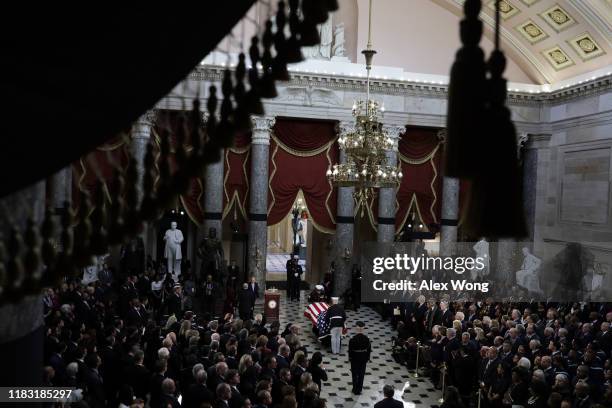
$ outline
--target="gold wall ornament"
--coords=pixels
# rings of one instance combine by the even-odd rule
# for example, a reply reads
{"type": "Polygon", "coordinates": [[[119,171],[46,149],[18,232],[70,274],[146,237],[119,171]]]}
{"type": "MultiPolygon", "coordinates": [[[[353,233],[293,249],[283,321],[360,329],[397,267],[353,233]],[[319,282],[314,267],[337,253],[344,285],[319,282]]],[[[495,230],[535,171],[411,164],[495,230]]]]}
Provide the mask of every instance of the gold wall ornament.
{"type": "MultiPolygon", "coordinates": [[[[500,6],[500,14],[504,20],[508,19],[516,15],[522,11],[507,0],[501,0],[499,4],[500,6]]],[[[491,10],[495,10],[496,0],[491,0],[487,5],[491,10]]]]}
{"type": "Polygon", "coordinates": [[[547,33],[537,24],[533,20],[529,19],[515,27],[515,28],[529,43],[534,44],[543,40],[549,37],[547,33]]]}
{"type": "Polygon", "coordinates": [[[567,41],[567,42],[580,57],[583,61],[587,61],[605,54],[605,52],[593,38],[588,32],[585,32],[567,41]]]}
{"type": "Polygon", "coordinates": [[[557,45],[557,46],[549,49],[542,52],[542,54],[555,70],[559,70],[564,69],[570,66],[574,65],[574,61],[570,58],[566,52],[557,45]]]}
{"type": "Polygon", "coordinates": [[[561,32],[577,23],[576,22],[575,19],[564,9],[558,4],[552,7],[540,14],[543,20],[556,31],[561,32]]]}

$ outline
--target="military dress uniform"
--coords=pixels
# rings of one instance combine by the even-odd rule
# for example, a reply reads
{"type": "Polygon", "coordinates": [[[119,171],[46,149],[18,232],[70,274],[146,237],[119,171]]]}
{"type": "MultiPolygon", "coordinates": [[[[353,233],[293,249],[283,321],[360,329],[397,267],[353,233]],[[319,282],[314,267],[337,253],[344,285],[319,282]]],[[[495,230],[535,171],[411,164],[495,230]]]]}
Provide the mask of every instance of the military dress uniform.
{"type": "MultiPolygon", "coordinates": [[[[352,392],[357,395],[361,393],[365,375],[367,362],[369,361],[371,353],[371,344],[369,338],[365,335],[361,333],[358,333],[350,339],[348,351],[349,361],[351,365],[352,379],[353,387],[352,392]]],[[[364,327],[363,322],[357,322],[358,327],[364,327]]]]}

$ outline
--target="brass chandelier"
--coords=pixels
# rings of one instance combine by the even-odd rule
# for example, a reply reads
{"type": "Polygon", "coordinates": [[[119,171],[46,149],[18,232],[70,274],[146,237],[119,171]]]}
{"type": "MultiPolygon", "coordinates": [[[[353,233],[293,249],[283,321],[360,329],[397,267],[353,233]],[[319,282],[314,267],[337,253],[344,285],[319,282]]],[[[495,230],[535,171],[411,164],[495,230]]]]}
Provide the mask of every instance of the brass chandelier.
{"type": "Polygon", "coordinates": [[[362,51],[366,60],[366,100],[357,101],[352,108],[352,113],[355,120],[354,130],[340,137],[338,141],[340,148],[346,153],[346,162],[334,165],[326,173],[329,180],[335,185],[342,187],[355,187],[354,197],[357,208],[361,207],[363,216],[366,203],[375,195],[374,188],[390,188],[397,187],[401,181],[403,175],[396,165],[388,165],[387,160],[387,152],[394,149],[394,141],[383,132],[383,125],[379,119],[383,116],[384,109],[378,102],[370,99],[370,74],[373,56],[377,52],[372,49],[371,38],[371,14],[372,0],[369,4],[369,24],[368,41],[366,49],[362,51]]]}

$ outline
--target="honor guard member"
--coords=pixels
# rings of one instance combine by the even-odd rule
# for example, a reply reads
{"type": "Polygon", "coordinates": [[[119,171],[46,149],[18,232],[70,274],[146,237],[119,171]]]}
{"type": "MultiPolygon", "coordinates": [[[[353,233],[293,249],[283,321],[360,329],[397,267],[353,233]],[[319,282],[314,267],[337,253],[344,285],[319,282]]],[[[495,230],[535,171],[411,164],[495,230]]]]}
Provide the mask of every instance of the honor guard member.
{"type": "Polygon", "coordinates": [[[348,354],[351,367],[353,388],[352,393],[356,395],[360,395],[362,390],[366,370],[366,366],[370,358],[371,352],[371,346],[370,341],[367,336],[363,334],[365,323],[361,321],[356,322],[356,335],[351,338],[349,342],[349,349],[348,354]]]}

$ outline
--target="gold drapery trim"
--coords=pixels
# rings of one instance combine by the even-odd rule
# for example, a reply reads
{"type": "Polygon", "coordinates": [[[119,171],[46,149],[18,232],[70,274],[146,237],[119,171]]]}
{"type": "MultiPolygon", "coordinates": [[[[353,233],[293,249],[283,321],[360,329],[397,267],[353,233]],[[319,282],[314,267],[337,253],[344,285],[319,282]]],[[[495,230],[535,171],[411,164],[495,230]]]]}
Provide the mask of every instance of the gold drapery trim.
{"type": "MultiPolygon", "coordinates": [[[[410,203],[402,220],[397,230],[397,233],[401,232],[409,215],[410,215],[413,204],[416,208],[417,216],[418,216],[419,222],[425,226],[421,213],[417,198],[416,197],[416,193],[413,193],[410,203]]],[[[417,222],[416,218],[414,221],[417,222]]]]}
{"type": "Polygon", "coordinates": [[[113,144],[109,145],[105,144],[100,146],[96,148],[96,150],[101,151],[107,151],[105,152],[113,151],[121,147],[126,144],[126,139],[128,138],[128,134],[123,134],[119,141],[113,144]]]}
{"type": "MultiPolygon", "coordinates": [[[[188,207],[185,203],[184,195],[182,194],[178,196],[180,200],[182,205],[191,221],[198,226],[202,226],[204,224],[201,224],[197,221],[195,217],[191,212],[188,207]]],[[[204,214],[203,207],[202,209],[201,203],[204,190],[203,184],[200,178],[197,178],[196,181],[198,185],[200,188],[200,192],[196,200],[197,204],[197,207],[201,210],[202,214],[204,214]]]]}
{"type": "Polygon", "coordinates": [[[268,185],[269,193],[271,196],[271,201],[268,205],[267,215],[268,217],[275,203],[275,198],[274,191],[273,191],[271,183],[276,173],[277,167],[274,159],[276,154],[278,150],[278,144],[276,144],[270,160],[271,161],[273,166],[273,170],[271,174],[269,176],[268,185]]]}
{"type": "Polygon", "coordinates": [[[302,151],[294,149],[288,146],[283,143],[275,136],[272,131],[271,137],[275,142],[278,146],[288,153],[298,157],[310,157],[315,156],[325,151],[331,147],[338,137],[335,137],[327,143],[320,147],[314,150],[306,151],[302,151]]]}
{"type": "Polygon", "coordinates": [[[435,155],[431,157],[430,163],[434,172],[434,176],[430,184],[430,188],[433,194],[434,198],[430,207],[430,212],[432,216],[433,222],[438,223],[436,215],[434,211],[434,207],[437,201],[437,195],[435,189],[434,184],[437,178],[438,173],[433,159],[434,159],[435,155]]]}
{"type": "Polygon", "coordinates": [[[423,164],[429,160],[433,157],[434,157],[440,146],[439,142],[432,150],[432,151],[423,157],[416,159],[412,159],[405,156],[398,152],[398,153],[400,160],[406,163],[415,165],[422,164],[423,164]]]}
{"type": "Polygon", "coordinates": [[[248,151],[250,151],[250,144],[243,148],[233,147],[227,148],[226,151],[230,151],[236,154],[243,154],[248,151]]]}
{"type": "Polygon", "coordinates": [[[237,205],[244,219],[248,221],[248,218],[245,207],[246,207],[246,201],[248,198],[250,188],[248,175],[246,167],[246,164],[250,155],[250,146],[244,149],[240,149],[239,153],[232,148],[225,150],[225,161],[228,170],[224,176],[223,188],[227,203],[222,216],[222,220],[224,220],[234,206],[232,205],[237,205]],[[244,200],[242,203],[238,193],[235,189],[230,200],[230,198],[226,187],[226,183],[229,176],[229,171],[230,167],[229,162],[229,152],[237,154],[242,154],[246,153],[246,157],[244,158],[242,166],[243,170],[244,178],[246,182],[246,190],[244,200]]]}
{"type": "MultiPolygon", "coordinates": [[[[332,212],[329,206],[329,200],[333,192],[334,187],[330,179],[327,177],[328,185],[330,188],[325,201],[325,206],[331,221],[334,225],[336,224],[335,217],[332,212]]],[[[326,153],[326,157],[328,161],[328,167],[329,169],[332,165],[330,154],[331,146],[334,144],[329,144],[326,153]]],[[[327,230],[332,231],[328,233],[333,233],[332,230],[325,228],[321,227],[320,231],[327,230]]],[[[316,225],[313,220],[313,225],[316,225]]]]}
{"type": "MultiPolygon", "coordinates": [[[[268,217],[275,203],[275,198],[273,189],[271,184],[277,170],[275,159],[278,149],[283,146],[273,134],[272,137],[276,145],[272,154],[271,159],[273,170],[269,178],[268,187],[272,199],[268,206],[268,217]]],[[[302,155],[292,153],[293,149],[287,150],[283,148],[287,153],[300,157],[311,157],[321,153],[327,150],[326,155],[329,164],[331,165],[331,159],[329,156],[329,150],[337,138],[334,138],[333,140],[325,145],[323,150],[317,148],[318,154],[303,153],[302,151],[302,155]]],[[[309,215],[309,220],[313,221],[313,226],[319,231],[328,234],[333,234],[335,231],[320,225],[316,222],[308,210],[305,196],[304,197],[307,211],[309,215]]],[[[335,217],[331,217],[331,211],[328,204],[329,199],[333,191],[333,186],[331,185],[331,181],[327,180],[331,188],[326,198],[325,205],[331,220],[335,225],[335,217]]],[[[304,195],[303,191],[300,187],[293,198],[294,202],[300,192],[304,195]]],[[[291,211],[291,208],[281,219],[279,223],[286,218],[291,211]]]]}

